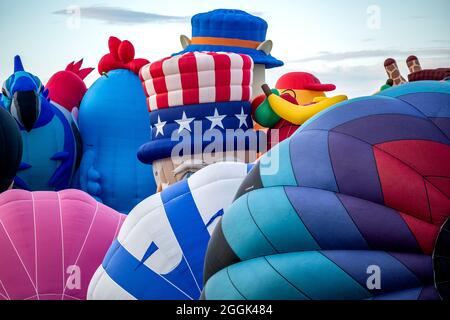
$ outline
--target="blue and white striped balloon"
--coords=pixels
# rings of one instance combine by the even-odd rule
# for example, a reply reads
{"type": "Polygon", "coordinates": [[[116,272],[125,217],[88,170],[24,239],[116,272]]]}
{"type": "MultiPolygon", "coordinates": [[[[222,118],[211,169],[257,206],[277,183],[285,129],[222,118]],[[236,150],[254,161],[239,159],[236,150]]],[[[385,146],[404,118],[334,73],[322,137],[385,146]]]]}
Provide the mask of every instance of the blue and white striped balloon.
{"type": "Polygon", "coordinates": [[[202,288],[204,259],[209,239],[224,210],[230,206],[241,183],[250,169],[252,165],[230,162],[224,162],[211,165],[197,172],[188,179],[169,187],[162,192],[154,195],[141,202],[130,213],[124,223],[118,237],[109,250],[102,264],[92,278],[88,292],[88,299],[141,299],[146,300],[161,299],[199,299],[202,288]]]}

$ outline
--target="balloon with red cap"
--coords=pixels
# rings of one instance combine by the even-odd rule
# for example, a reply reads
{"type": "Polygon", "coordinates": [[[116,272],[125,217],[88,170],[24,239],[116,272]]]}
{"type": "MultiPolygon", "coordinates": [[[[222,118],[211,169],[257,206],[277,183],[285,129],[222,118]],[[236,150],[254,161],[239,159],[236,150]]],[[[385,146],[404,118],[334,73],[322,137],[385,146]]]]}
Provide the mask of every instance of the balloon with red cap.
{"type": "Polygon", "coordinates": [[[284,75],[277,81],[276,86],[277,89],[284,89],[303,90],[318,91],[325,92],[334,91],[337,87],[333,84],[322,84],[318,78],[311,74],[306,72],[292,72],[284,75]]]}
{"type": "Polygon", "coordinates": [[[284,75],[276,82],[276,89],[271,90],[267,85],[263,85],[263,90],[265,94],[254,99],[252,103],[253,116],[256,122],[262,126],[270,129],[267,134],[268,138],[269,149],[278,143],[288,138],[304,123],[313,116],[335,104],[348,99],[343,95],[327,98],[324,92],[334,91],[337,87],[332,84],[322,84],[319,79],[310,73],[302,72],[292,72],[284,75]]]}

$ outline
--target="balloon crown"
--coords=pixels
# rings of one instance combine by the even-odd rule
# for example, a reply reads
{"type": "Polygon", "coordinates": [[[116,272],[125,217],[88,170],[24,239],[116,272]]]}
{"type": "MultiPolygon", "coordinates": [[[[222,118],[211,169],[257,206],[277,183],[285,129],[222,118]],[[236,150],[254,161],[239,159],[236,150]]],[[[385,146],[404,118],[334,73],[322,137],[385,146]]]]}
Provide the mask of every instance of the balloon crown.
{"type": "Polygon", "coordinates": [[[115,37],[111,36],[108,43],[109,49],[109,53],[103,56],[99,63],[98,68],[99,73],[102,75],[112,70],[121,69],[125,69],[131,71],[136,74],[138,74],[141,67],[149,63],[149,61],[145,59],[135,59],[135,51],[134,47],[130,41],[126,40],[122,41],[115,37]]]}
{"type": "Polygon", "coordinates": [[[83,63],[83,59],[81,59],[81,60],[75,63],[75,61],[74,61],[67,65],[65,71],[70,72],[76,75],[81,79],[83,80],[96,68],[87,68],[81,69],[83,63]]]}

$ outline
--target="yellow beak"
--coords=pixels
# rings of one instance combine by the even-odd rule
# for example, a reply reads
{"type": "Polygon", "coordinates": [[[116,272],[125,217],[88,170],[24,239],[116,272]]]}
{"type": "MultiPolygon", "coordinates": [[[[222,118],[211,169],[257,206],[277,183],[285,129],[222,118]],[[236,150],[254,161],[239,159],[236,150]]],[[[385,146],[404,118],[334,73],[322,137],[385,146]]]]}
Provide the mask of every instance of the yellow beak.
{"type": "Polygon", "coordinates": [[[266,94],[269,104],[273,111],[280,117],[296,125],[301,125],[309,119],[318,113],[336,104],[349,99],[344,95],[340,95],[328,98],[324,97],[318,97],[313,104],[302,106],[296,105],[272,93],[270,89],[267,85],[263,85],[263,90],[266,94]]]}

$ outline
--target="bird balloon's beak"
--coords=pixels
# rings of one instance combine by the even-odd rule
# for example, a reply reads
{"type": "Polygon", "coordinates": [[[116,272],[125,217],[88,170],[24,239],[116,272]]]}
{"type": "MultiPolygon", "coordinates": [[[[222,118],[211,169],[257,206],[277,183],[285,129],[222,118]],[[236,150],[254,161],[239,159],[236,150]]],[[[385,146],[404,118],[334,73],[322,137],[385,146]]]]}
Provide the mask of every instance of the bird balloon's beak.
{"type": "Polygon", "coordinates": [[[341,95],[328,98],[321,98],[317,99],[315,103],[309,105],[299,106],[290,102],[275,94],[271,90],[267,85],[263,85],[262,88],[264,92],[273,111],[280,117],[296,125],[302,125],[309,119],[318,113],[330,107],[335,105],[348,99],[346,95],[341,95]]]}
{"type": "Polygon", "coordinates": [[[13,98],[12,107],[12,111],[11,109],[13,115],[25,129],[28,133],[32,130],[38,118],[39,118],[40,110],[41,109],[39,95],[34,91],[21,91],[15,93],[13,98]]]}

